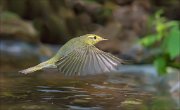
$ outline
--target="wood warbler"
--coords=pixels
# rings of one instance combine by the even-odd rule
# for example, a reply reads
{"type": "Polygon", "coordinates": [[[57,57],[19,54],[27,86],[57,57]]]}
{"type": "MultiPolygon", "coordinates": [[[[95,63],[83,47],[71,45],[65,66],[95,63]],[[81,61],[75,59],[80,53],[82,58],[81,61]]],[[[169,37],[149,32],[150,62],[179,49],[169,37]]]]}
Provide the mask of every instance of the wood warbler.
{"type": "Polygon", "coordinates": [[[35,66],[21,71],[19,72],[26,74],[30,73],[46,68],[56,68],[62,73],[69,76],[80,75],[95,74],[100,73],[109,72],[113,70],[116,70],[116,67],[122,63],[122,60],[116,57],[109,53],[104,52],[95,47],[94,45],[99,42],[108,39],[105,39],[97,35],[93,34],[87,34],[70,40],[64,45],[60,48],[56,55],[50,59],[35,66]]]}

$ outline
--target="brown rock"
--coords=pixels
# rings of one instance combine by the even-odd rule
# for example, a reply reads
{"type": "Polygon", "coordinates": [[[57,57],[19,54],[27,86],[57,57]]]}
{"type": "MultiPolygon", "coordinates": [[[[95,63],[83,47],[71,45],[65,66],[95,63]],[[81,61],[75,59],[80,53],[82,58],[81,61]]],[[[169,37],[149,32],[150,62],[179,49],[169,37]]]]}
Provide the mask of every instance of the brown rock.
{"type": "Polygon", "coordinates": [[[134,0],[115,0],[117,4],[122,5],[127,5],[131,4],[134,0]]]}
{"type": "Polygon", "coordinates": [[[74,8],[76,12],[84,12],[84,11],[89,13],[92,14],[98,11],[101,7],[101,5],[95,2],[90,2],[83,0],[72,0],[74,1],[70,0],[66,0],[66,3],[70,5],[69,6],[73,7],[74,8]]]}
{"type": "Polygon", "coordinates": [[[146,12],[141,8],[136,5],[132,5],[134,6],[128,6],[120,7],[113,12],[113,16],[114,16],[113,18],[121,23],[122,23],[122,27],[125,28],[134,30],[136,33],[141,34],[145,32],[147,19],[148,17],[147,12],[146,12]]]}
{"type": "Polygon", "coordinates": [[[34,25],[30,22],[22,20],[19,16],[13,13],[9,12],[4,12],[0,14],[0,20],[1,20],[0,24],[1,28],[0,26],[0,32],[1,38],[4,37],[9,37],[11,39],[18,39],[23,40],[29,42],[38,42],[39,38],[38,37],[38,33],[33,26],[34,25]]]}

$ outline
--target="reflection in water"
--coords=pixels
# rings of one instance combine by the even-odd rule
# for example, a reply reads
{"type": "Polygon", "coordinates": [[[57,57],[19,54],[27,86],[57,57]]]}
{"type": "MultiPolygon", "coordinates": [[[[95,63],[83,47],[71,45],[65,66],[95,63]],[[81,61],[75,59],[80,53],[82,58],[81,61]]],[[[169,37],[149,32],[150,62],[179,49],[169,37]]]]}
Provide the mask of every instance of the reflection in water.
{"type": "Polygon", "coordinates": [[[113,74],[109,76],[107,75],[103,75],[83,77],[75,77],[71,78],[65,77],[55,73],[39,73],[28,75],[23,75],[15,73],[1,73],[1,109],[4,110],[60,110],[64,109],[81,110],[138,110],[166,110],[175,109],[171,100],[168,94],[164,93],[154,85],[149,85],[136,76],[125,74],[123,75],[113,74]],[[144,89],[146,88],[155,88],[153,89],[144,89]]]}

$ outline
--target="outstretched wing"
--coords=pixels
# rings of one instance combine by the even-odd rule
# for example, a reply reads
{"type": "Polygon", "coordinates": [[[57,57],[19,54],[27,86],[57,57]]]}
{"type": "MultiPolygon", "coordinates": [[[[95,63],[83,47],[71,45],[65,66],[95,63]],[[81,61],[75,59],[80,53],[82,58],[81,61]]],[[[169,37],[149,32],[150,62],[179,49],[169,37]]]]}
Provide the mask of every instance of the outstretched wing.
{"type": "Polygon", "coordinates": [[[117,65],[121,64],[122,62],[122,60],[108,53],[104,52],[100,50],[94,46],[85,46],[85,47],[77,49],[74,50],[67,55],[63,57],[57,62],[56,63],[57,68],[58,66],[58,70],[68,76],[83,75],[92,74],[96,74],[100,73],[109,72],[115,70],[116,70],[117,65]]]}

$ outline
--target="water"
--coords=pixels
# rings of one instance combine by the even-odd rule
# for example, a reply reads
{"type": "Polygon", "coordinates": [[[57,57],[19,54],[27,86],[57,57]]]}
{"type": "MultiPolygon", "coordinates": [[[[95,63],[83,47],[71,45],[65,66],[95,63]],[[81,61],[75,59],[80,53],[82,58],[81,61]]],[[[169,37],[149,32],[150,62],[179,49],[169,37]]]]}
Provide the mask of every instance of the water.
{"type": "Polygon", "coordinates": [[[56,73],[37,73],[28,75],[24,75],[17,73],[1,73],[1,97],[0,95],[1,104],[0,106],[1,110],[176,110],[175,104],[168,93],[162,88],[157,84],[152,85],[145,82],[141,76],[134,75],[130,74],[120,74],[102,75],[83,77],[76,77],[68,78],[56,73]]]}

